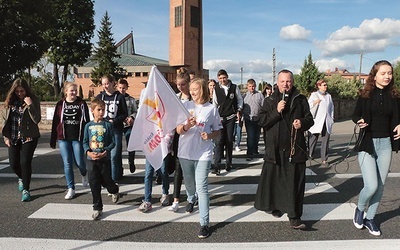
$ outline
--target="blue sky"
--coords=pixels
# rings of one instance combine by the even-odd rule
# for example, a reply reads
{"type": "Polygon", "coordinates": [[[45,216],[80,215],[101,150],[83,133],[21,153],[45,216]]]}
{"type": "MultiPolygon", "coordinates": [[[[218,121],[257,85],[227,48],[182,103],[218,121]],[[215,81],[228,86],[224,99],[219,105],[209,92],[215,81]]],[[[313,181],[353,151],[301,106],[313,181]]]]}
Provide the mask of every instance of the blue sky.
{"type": "MultiPolygon", "coordinates": [[[[275,47],[277,72],[285,67],[298,74],[310,51],[320,71],[333,70],[337,68],[357,72],[361,69],[362,73],[368,73],[374,62],[384,59],[394,63],[400,60],[400,1],[376,0],[259,0],[203,0],[203,50],[204,68],[210,69],[210,78],[215,78],[218,70],[224,67],[234,83],[241,83],[240,67],[243,67],[243,82],[252,77],[258,82],[262,80],[272,82],[272,52],[275,47]],[[362,52],[362,60],[359,59],[362,52]]],[[[97,42],[97,32],[101,19],[107,10],[110,17],[115,41],[119,41],[133,30],[136,53],[161,59],[168,60],[169,52],[169,0],[95,0],[95,17],[96,31],[94,41],[97,42]]]]}

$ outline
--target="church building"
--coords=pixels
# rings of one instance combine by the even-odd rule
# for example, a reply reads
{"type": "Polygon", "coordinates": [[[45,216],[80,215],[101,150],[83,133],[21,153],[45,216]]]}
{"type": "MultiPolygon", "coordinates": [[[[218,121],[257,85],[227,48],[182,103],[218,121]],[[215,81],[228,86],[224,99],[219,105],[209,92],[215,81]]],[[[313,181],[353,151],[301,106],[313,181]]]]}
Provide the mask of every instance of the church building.
{"type": "MultiPolygon", "coordinates": [[[[145,86],[152,66],[156,65],[158,69],[164,76],[169,83],[173,86],[176,75],[176,71],[181,67],[185,67],[194,72],[196,76],[208,80],[210,71],[203,69],[203,43],[202,0],[170,0],[169,51],[169,61],[161,59],[150,57],[136,53],[134,45],[134,38],[132,32],[116,44],[117,50],[121,57],[115,59],[121,67],[130,75],[126,78],[129,84],[128,94],[138,99],[141,91],[145,86]]],[[[89,99],[99,94],[103,90],[101,86],[95,86],[91,80],[91,71],[97,64],[89,58],[83,66],[75,67],[74,72],[75,83],[82,87],[83,97],[89,99]]]]}

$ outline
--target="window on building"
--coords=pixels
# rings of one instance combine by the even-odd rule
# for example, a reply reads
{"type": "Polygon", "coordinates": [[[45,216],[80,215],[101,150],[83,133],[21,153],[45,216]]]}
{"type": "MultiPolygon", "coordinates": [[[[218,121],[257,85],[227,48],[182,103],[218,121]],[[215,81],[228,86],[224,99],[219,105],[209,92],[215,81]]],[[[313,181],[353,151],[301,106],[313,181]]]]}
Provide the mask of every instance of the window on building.
{"type": "Polygon", "coordinates": [[[182,12],[182,6],[178,6],[176,7],[175,8],[175,27],[179,27],[182,26],[182,19],[183,21],[182,12]]]}
{"type": "Polygon", "coordinates": [[[191,16],[190,14],[191,20],[191,27],[198,28],[200,28],[200,8],[195,6],[191,6],[191,16]]]}
{"type": "Polygon", "coordinates": [[[143,77],[147,77],[148,76],[148,72],[143,72],[142,75],[143,77]]]}
{"type": "Polygon", "coordinates": [[[135,77],[140,77],[141,76],[140,72],[135,72],[135,77]]]}
{"type": "Polygon", "coordinates": [[[78,73],[77,76],[77,78],[83,78],[83,74],[82,73],[78,73]]]}
{"type": "Polygon", "coordinates": [[[90,73],[84,73],[84,78],[90,78],[90,73]]]}

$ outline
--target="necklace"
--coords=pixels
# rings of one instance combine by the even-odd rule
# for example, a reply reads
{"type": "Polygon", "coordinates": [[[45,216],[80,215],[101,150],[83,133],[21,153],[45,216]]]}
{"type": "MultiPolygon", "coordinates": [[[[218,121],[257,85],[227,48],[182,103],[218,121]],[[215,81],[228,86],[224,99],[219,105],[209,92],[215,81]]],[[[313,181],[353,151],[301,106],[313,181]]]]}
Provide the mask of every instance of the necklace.
{"type": "Polygon", "coordinates": [[[294,127],[293,125],[291,131],[290,149],[289,162],[291,162],[292,158],[292,157],[295,153],[295,144],[297,135],[297,131],[294,127]]]}

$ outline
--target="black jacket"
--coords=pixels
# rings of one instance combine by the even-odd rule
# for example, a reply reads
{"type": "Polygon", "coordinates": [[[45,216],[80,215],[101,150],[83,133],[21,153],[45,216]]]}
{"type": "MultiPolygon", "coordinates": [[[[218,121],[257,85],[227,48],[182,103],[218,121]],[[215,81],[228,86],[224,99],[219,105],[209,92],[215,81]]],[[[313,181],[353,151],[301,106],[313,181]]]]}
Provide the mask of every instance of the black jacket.
{"type": "Polygon", "coordinates": [[[295,119],[299,119],[301,122],[301,128],[297,132],[295,144],[295,152],[292,158],[292,163],[298,163],[305,162],[308,158],[304,132],[308,130],[314,123],[312,115],[311,115],[308,102],[305,96],[301,94],[294,86],[291,92],[291,98],[285,107],[289,109],[289,128],[285,129],[281,131],[279,123],[282,121],[282,117],[280,113],[278,113],[277,108],[278,102],[281,101],[279,91],[276,91],[264,100],[260,113],[259,125],[263,127],[266,131],[266,146],[264,158],[265,161],[277,164],[278,162],[277,156],[279,155],[279,133],[290,133],[290,127],[295,119]]]}
{"type": "MultiPolygon", "coordinates": [[[[372,98],[367,98],[359,97],[356,104],[355,109],[353,113],[352,120],[355,123],[362,118],[364,119],[365,123],[371,124],[371,108],[372,98]]],[[[372,138],[372,133],[368,125],[365,129],[365,134],[361,141],[360,145],[357,147],[356,152],[364,151],[372,155],[374,154],[374,148],[372,138]]],[[[390,123],[391,127],[391,132],[398,125],[400,124],[400,113],[399,115],[400,109],[399,107],[400,103],[400,99],[389,96],[388,98],[392,103],[393,110],[390,123]]],[[[393,133],[392,133],[391,139],[392,151],[398,152],[400,144],[399,140],[393,140],[393,133]]]]}

